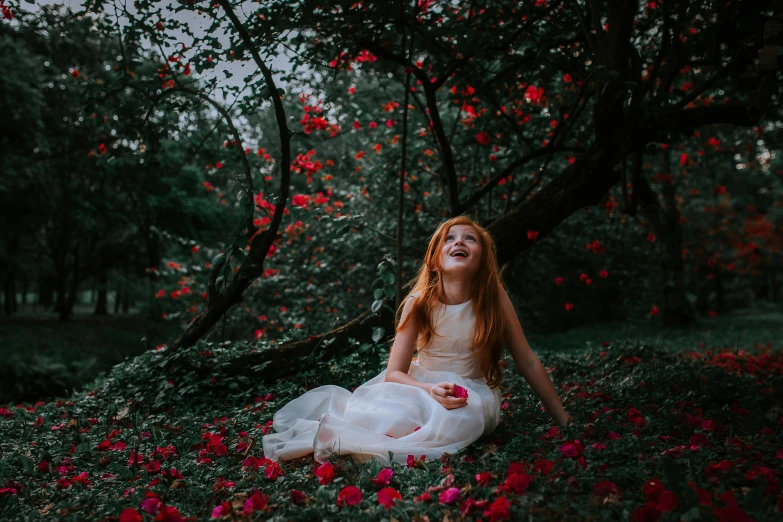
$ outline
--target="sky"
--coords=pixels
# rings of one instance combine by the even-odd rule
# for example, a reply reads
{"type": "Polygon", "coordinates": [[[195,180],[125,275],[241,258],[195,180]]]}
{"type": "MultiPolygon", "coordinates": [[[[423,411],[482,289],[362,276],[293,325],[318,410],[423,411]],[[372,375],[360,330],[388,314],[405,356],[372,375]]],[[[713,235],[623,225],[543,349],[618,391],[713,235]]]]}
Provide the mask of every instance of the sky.
{"type": "MultiPolygon", "coordinates": [[[[244,78],[259,69],[253,61],[241,62],[234,62],[220,61],[214,69],[202,71],[198,77],[206,80],[216,77],[219,86],[224,87],[232,86],[237,87],[244,85],[244,78]],[[224,71],[228,70],[234,76],[226,78],[224,71]]],[[[170,1],[162,1],[155,4],[163,7],[163,13],[168,13],[167,17],[187,24],[192,32],[197,36],[204,35],[211,21],[205,16],[193,11],[183,10],[177,13],[167,7],[177,4],[170,1]]],[[[292,65],[290,61],[291,52],[280,44],[271,60],[265,62],[275,71],[274,78],[278,87],[286,88],[288,83],[281,77],[290,73],[292,69],[292,65]]],[[[25,0],[21,0],[22,8],[27,11],[35,11],[39,5],[50,4],[58,4],[70,7],[74,12],[81,11],[83,2],[79,0],[35,0],[35,4],[30,4],[25,0]]],[[[106,13],[112,20],[116,19],[114,5],[118,6],[121,12],[123,3],[132,14],[136,12],[132,0],[108,0],[105,9],[106,13]]],[[[234,93],[218,88],[213,95],[213,99],[220,102],[229,104],[234,101],[234,93]]],[[[192,38],[180,32],[171,30],[168,34],[176,37],[176,47],[181,49],[181,42],[189,48],[192,43],[192,38]]],[[[225,47],[229,45],[228,33],[216,34],[218,39],[225,47]]],[[[167,42],[163,47],[168,56],[176,48],[167,42]]],[[[236,11],[241,21],[247,19],[246,12],[236,11]]],[[[300,66],[297,70],[297,75],[306,74],[306,67],[300,66]]],[[[127,18],[120,18],[121,27],[129,22],[127,18]]],[[[246,2],[248,7],[252,9],[256,2],[246,2]]]]}

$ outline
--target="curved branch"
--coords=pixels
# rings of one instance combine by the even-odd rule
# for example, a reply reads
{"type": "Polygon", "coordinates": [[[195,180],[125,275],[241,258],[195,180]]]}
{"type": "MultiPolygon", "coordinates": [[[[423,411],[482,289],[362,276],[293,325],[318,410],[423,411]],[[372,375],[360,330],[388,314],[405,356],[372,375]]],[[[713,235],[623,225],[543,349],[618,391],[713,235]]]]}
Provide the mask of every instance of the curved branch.
{"type": "Polygon", "coordinates": [[[246,47],[251,53],[255,62],[262,72],[271,95],[280,136],[282,156],[280,191],[272,220],[268,229],[249,238],[250,248],[244,260],[235,272],[230,284],[226,285],[221,293],[215,295],[207,303],[206,309],[193,319],[185,331],[174,340],[168,350],[173,354],[166,359],[164,366],[181,356],[181,348],[186,348],[193,345],[210,330],[230,308],[241,301],[244,292],[263,272],[263,263],[274,242],[280,237],[279,229],[289,192],[291,160],[290,142],[291,134],[287,125],[284,108],[273,77],[270,70],[262,60],[247,30],[238,18],[227,0],[218,0],[219,4],[223,7],[246,47]]]}

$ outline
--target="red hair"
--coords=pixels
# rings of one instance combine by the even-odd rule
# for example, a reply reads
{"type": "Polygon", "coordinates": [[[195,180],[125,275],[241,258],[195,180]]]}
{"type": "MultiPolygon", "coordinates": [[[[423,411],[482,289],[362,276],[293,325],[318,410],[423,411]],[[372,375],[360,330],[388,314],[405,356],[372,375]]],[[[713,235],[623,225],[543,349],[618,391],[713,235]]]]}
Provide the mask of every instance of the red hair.
{"type": "Polygon", "coordinates": [[[410,312],[404,321],[396,327],[396,333],[401,330],[410,317],[415,317],[423,343],[419,348],[427,347],[436,334],[430,320],[432,311],[444,301],[443,288],[441,276],[440,253],[450,227],[456,225],[467,225],[475,229],[481,245],[482,252],[478,270],[471,287],[470,298],[473,303],[476,318],[473,345],[474,354],[479,360],[479,365],[491,389],[501,384],[503,374],[499,363],[502,353],[503,333],[505,329],[505,320],[500,303],[500,287],[502,283],[497,262],[496,244],[488,231],[476,223],[469,216],[459,215],[440,224],[430,239],[424,258],[412,289],[402,302],[397,311],[398,322],[407,298],[413,294],[418,293],[410,312]]]}

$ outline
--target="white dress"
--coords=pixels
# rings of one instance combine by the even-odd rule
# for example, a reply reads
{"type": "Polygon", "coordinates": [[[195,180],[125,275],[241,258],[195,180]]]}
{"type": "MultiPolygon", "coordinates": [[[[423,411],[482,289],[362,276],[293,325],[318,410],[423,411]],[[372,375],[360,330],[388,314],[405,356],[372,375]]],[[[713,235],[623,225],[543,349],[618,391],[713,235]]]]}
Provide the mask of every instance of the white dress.
{"type": "Polygon", "coordinates": [[[273,427],[276,432],[261,437],[264,456],[274,461],[289,460],[313,453],[314,461],[322,463],[332,456],[352,455],[356,462],[363,463],[375,458],[388,467],[390,450],[394,461],[404,464],[410,454],[417,460],[424,454],[427,461],[438,458],[444,453],[454,453],[494,431],[500,419],[500,389],[490,388],[470,350],[475,326],[474,304],[472,300],[456,305],[439,304],[432,314],[433,328],[441,337],[434,337],[429,347],[418,351],[418,358],[412,361],[408,374],[422,383],[453,382],[468,389],[468,406],[447,410],[424,390],[415,386],[385,381],[386,369],[351,392],[339,386],[327,385],[312,389],[284,405],[273,415],[273,427]]]}

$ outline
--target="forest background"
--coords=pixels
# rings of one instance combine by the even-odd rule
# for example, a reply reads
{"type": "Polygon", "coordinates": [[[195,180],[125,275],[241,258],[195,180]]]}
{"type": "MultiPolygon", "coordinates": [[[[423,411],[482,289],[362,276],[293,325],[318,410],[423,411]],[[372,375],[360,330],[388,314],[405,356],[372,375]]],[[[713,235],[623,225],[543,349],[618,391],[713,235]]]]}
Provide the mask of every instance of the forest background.
{"type": "MultiPolygon", "coordinates": [[[[218,8],[138,2],[129,5],[91,4],[89,14],[46,4],[4,19],[2,99],[2,304],[5,316],[16,321],[5,350],[14,363],[2,390],[20,380],[31,384],[22,397],[50,378],[33,368],[61,367],[77,339],[111,336],[115,349],[86,348],[96,370],[134,353],[169,343],[195,319],[199,330],[187,340],[310,341],[303,353],[336,328],[378,315],[372,329],[349,331],[357,346],[391,335],[390,313],[416,271],[429,235],[447,217],[466,212],[495,233],[505,281],[527,333],[543,335],[607,321],[641,319],[679,326],[749,307],[780,309],[781,217],[780,104],[772,103],[758,122],[736,109],[753,104],[762,75],[748,76],[762,38],[763,1],[732,19],[736,32],[721,31],[729,7],[647,2],[636,13],[605,13],[603,29],[589,20],[590,11],[575,25],[573,3],[525,3],[482,7],[426,1],[405,16],[385,4],[339,4],[311,13],[292,3],[260,3],[246,35],[231,32],[233,22],[218,8]],[[225,260],[220,285],[238,273],[244,277],[209,303],[208,288],[215,261],[225,260]],[[618,16],[628,48],[611,44],[607,16],[618,16]],[[48,332],[63,340],[35,339],[52,317],[77,325],[48,332]],[[255,59],[281,65],[273,90],[255,59]],[[251,239],[274,229],[275,239],[256,242],[250,261],[251,239]],[[37,364],[29,365],[28,345],[39,345],[37,364]],[[286,85],[276,108],[269,93],[286,85]],[[249,52],[245,35],[255,39],[259,56],[249,52]],[[660,44],[661,31],[680,35],[660,44]],[[281,119],[289,137],[281,141],[281,119]]],[[[84,377],[75,364],[64,372],[84,377]]],[[[65,386],[78,381],[58,376],[65,386]]]]}

